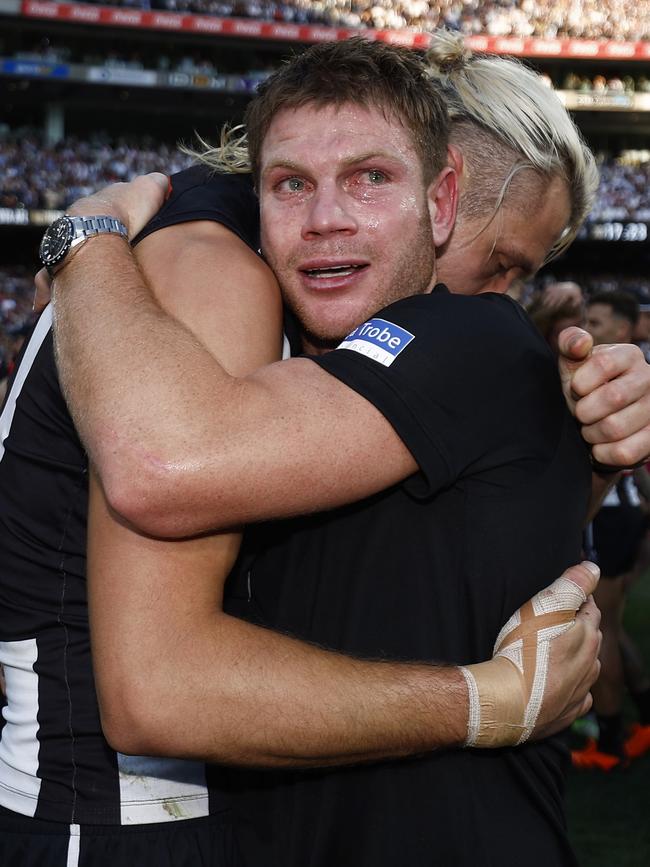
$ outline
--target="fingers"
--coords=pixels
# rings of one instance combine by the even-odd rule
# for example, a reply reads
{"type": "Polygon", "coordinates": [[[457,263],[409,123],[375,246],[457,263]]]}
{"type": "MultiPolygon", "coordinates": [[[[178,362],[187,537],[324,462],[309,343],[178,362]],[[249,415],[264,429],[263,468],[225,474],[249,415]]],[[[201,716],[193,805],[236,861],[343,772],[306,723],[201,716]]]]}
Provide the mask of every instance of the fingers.
{"type": "MultiPolygon", "coordinates": [[[[574,583],[582,591],[583,597],[577,605],[574,610],[582,609],[589,604],[588,598],[594,591],[598,583],[600,575],[600,571],[598,567],[595,563],[588,561],[584,561],[581,563],[571,567],[564,572],[562,577],[574,583]]],[[[553,588],[552,584],[549,589],[553,588]]]]}
{"type": "Polygon", "coordinates": [[[594,628],[599,629],[601,618],[601,612],[594,600],[593,595],[590,595],[578,610],[576,616],[576,620],[580,619],[594,628]]]}
{"type": "Polygon", "coordinates": [[[130,239],[137,235],[163,204],[169,192],[169,181],[166,175],[157,172],[139,176],[128,183],[118,183],[111,185],[88,197],[78,200],[68,210],[69,214],[84,216],[103,214],[108,214],[120,220],[127,227],[130,239]]]}
{"type": "MultiPolygon", "coordinates": [[[[645,429],[650,427],[650,394],[642,394],[636,401],[617,411],[613,411],[604,418],[592,423],[582,426],[582,435],[585,440],[593,445],[600,444],[613,444],[624,440],[645,429]]],[[[612,398],[612,407],[614,404],[614,398],[612,398]]],[[[604,390],[610,386],[604,386],[604,390]]]]}
{"type": "Polygon", "coordinates": [[[615,467],[632,467],[642,462],[646,462],[650,453],[650,429],[646,428],[618,442],[595,445],[592,449],[592,455],[595,460],[602,464],[615,467]]]}
{"type": "Polygon", "coordinates": [[[630,345],[597,346],[590,357],[571,377],[571,393],[579,396],[574,409],[576,417],[582,425],[582,434],[585,440],[594,446],[593,457],[601,463],[621,467],[632,466],[646,459],[650,452],[650,368],[638,347],[630,345]]]}
{"type": "MultiPolygon", "coordinates": [[[[616,344],[595,346],[590,358],[575,371],[572,381],[572,389],[578,397],[593,396],[600,387],[615,380],[620,388],[612,390],[613,396],[619,396],[619,402],[614,409],[618,409],[631,401],[625,399],[625,391],[632,386],[636,390],[632,401],[650,389],[650,375],[649,368],[639,347],[629,344],[616,344]]],[[[590,423],[601,418],[611,410],[594,414],[593,404],[599,409],[598,400],[583,404],[584,411],[589,415],[579,419],[585,423],[590,423]]]]}
{"type": "Polygon", "coordinates": [[[581,304],[583,299],[582,292],[578,284],[568,281],[552,284],[544,288],[542,295],[544,305],[550,308],[555,308],[563,304],[568,303],[576,306],[581,304]]]}
{"type": "Polygon", "coordinates": [[[144,176],[154,183],[159,187],[161,193],[164,197],[168,196],[170,189],[170,179],[166,174],[159,172],[151,172],[144,176]]]}
{"type": "Polygon", "coordinates": [[[558,339],[558,343],[560,355],[571,361],[582,361],[587,358],[593,347],[593,339],[587,331],[575,326],[572,326],[563,330],[560,334],[558,339]]]}

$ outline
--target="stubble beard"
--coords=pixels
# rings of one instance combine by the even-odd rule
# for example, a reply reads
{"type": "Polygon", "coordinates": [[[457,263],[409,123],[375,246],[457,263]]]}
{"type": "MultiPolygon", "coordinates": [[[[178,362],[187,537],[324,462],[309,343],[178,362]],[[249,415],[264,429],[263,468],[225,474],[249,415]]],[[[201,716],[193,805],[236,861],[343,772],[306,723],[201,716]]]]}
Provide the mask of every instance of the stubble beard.
{"type": "Polygon", "coordinates": [[[276,274],[286,303],[297,318],[303,343],[311,351],[321,352],[335,348],[353,329],[390,304],[403,298],[427,293],[432,287],[435,275],[436,258],[432,238],[430,217],[426,210],[420,220],[416,236],[404,248],[394,265],[385,286],[368,298],[367,309],[353,322],[347,324],[344,330],[329,329],[326,324],[322,324],[310,313],[306,304],[302,304],[299,293],[294,297],[285,291],[282,282],[282,273],[276,274]]]}

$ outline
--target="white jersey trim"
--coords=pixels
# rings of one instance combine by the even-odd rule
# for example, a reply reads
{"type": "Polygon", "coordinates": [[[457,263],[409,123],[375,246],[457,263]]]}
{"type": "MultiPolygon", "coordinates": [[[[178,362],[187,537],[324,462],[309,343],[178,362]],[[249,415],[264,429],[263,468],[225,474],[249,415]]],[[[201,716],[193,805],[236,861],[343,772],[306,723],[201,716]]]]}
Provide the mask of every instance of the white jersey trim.
{"type": "Polygon", "coordinates": [[[33,667],[39,655],[35,638],[20,641],[0,642],[0,659],[4,669],[7,703],[1,711],[5,721],[0,740],[0,804],[9,810],[33,817],[36,811],[41,782],[37,775],[39,762],[38,719],[39,702],[38,697],[38,676],[33,667]]]}
{"type": "Polygon", "coordinates": [[[153,757],[129,756],[118,753],[121,814],[121,825],[168,822],[180,819],[201,818],[209,815],[209,801],[205,765],[201,762],[153,757]]]}
{"type": "Polygon", "coordinates": [[[4,408],[0,417],[0,461],[5,453],[4,443],[10,431],[15,412],[17,400],[35,359],[52,325],[52,305],[50,304],[42,313],[35,328],[24,354],[15,377],[4,408]]]}
{"type": "Polygon", "coordinates": [[[80,859],[80,836],[81,830],[79,824],[70,824],[70,833],[67,856],[66,867],[78,867],[80,859]]]}

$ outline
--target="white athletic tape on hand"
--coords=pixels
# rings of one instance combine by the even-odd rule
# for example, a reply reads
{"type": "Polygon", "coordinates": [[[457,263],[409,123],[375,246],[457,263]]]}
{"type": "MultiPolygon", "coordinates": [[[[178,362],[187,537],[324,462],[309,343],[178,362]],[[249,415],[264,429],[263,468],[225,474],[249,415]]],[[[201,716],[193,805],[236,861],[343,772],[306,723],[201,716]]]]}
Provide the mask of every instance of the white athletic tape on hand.
{"type": "Polygon", "coordinates": [[[468,733],[465,746],[497,747],[521,744],[527,740],[533,730],[542,705],[546,684],[551,641],[571,627],[575,620],[575,613],[586,600],[585,592],[571,580],[561,577],[522,606],[507,622],[497,637],[491,661],[461,668],[468,686],[469,702],[468,733]]]}

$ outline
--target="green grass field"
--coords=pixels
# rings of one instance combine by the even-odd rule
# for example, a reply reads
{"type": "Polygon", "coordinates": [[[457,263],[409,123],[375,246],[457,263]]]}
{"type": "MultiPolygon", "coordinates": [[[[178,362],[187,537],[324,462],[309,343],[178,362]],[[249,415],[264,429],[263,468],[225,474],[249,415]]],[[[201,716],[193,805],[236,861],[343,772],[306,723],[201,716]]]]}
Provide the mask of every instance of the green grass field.
{"type": "MultiPolygon", "coordinates": [[[[594,771],[572,772],[569,782],[567,809],[571,836],[581,867],[650,867],[650,752],[626,769],[606,774],[594,771]]],[[[645,659],[650,667],[650,572],[646,572],[630,591],[625,617],[626,627],[642,651],[645,659]]]]}

